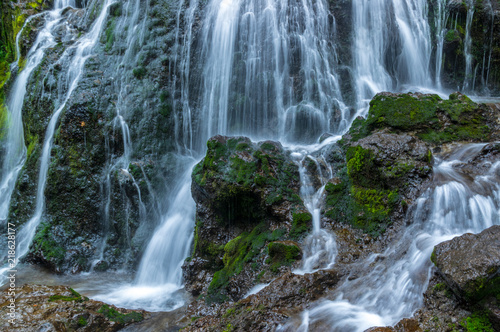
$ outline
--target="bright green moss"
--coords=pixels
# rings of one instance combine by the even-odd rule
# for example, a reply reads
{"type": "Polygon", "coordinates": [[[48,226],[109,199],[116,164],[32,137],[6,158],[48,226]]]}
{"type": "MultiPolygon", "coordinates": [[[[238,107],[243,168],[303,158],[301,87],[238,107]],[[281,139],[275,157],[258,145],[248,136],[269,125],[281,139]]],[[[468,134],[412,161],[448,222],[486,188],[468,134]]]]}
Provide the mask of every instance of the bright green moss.
{"type": "Polygon", "coordinates": [[[78,318],[77,325],[80,327],[86,326],[88,323],[85,317],[81,316],[78,318]]]}
{"type": "Polygon", "coordinates": [[[82,302],[88,299],[84,297],[83,297],[77,292],[73,289],[71,288],[69,289],[72,294],[71,296],[55,295],[50,296],[48,301],[50,302],[59,301],[71,301],[82,302]]]}
{"type": "Polygon", "coordinates": [[[461,326],[464,327],[467,332],[492,332],[494,331],[488,317],[488,314],[484,312],[474,312],[472,315],[461,322],[461,326]]]}
{"type": "Polygon", "coordinates": [[[9,116],[7,107],[2,103],[0,103],[0,141],[4,139],[8,129],[9,123],[8,118],[9,120],[9,116]]]}
{"type": "Polygon", "coordinates": [[[231,157],[230,160],[231,165],[229,170],[228,177],[235,182],[245,187],[250,186],[254,181],[254,176],[256,172],[257,168],[256,163],[251,161],[247,162],[237,157],[231,157]]]}
{"type": "Polygon", "coordinates": [[[425,127],[432,126],[438,123],[436,115],[436,103],[443,100],[437,95],[425,95],[418,98],[408,94],[403,94],[393,97],[380,94],[371,99],[369,114],[366,123],[369,129],[388,127],[403,131],[408,131],[425,127]]]}
{"type": "Polygon", "coordinates": [[[112,307],[111,307],[106,304],[104,304],[97,312],[102,314],[110,320],[116,322],[120,324],[125,324],[133,322],[139,322],[143,320],[144,318],[142,313],[134,311],[127,314],[122,314],[112,307]]]}
{"type": "Polygon", "coordinates": [[[207,292],[207,302],[222,302],[227,299],[224,288],[226,287],[231,277],[240,273],[247,264],[252,261],[261,254],[262,250],[267,242],[276,240],[276,236],[282,235],[282,231],[270,233],[263,222],[257,226],[249,233],[245,232],[227,243],[224,247],[224,255],[223,259],[224,267],[215,273],[207,292]]]}
{"type": "Polygon", "coordinates": [[[431,252],[431,256],[430,259],[433,264],[436,265],[436,248],[434,248],[432,254],[431,252]]]}
{"type": "Polygon", "coordinates": [[[455,40],[459,40],[460,38],[458,32],[458,31],[450,29],[446,34],[445,37],[445,41],[448,43],[454,42],[455,40]]]}
{"type": "Polygon", "coordinates": [[[361,177],[353,178],[347,174],[347,166],[339,171],[340,182],[336,184],[330,183],[325,187],[326,194],[325,215],[336,221],[350,224],[355,227],[360,228],[374,236],[377,236],[384,231],[387,225],[391,223],[391,215],[400,200],[397,190],[391,190],[383,189],[377,186],[373,187],[377,181],[365,181],[361,177]],[[368,183],[368,187],[364,187],[356,184],[357,182],[368,183]]]}
{"type": "Polygon", "coordinates": [[[442,291],[446,289],[446,285],[443,283],[438,283],[434,286],[433,291],[437,292],[442,291]]]}
{"type": "Polygon", "coordinates": [[[39,228],[39,231],[37,232],[33,241],[33,247],[34,251],[41,251],[46,259],[54,264],[54,265],[59,266],[64,259],[66,253],[65,249],[58,244],[54,239],[50,228],[50,224],[42,223],[39,228]]]}
{"type": "Polygon", "coordinates": [[[260,148],[252,151],[254,147],[249,140],[241,137],[229,138],[225,143],[214,138],[207,141],[207,153],[203,161],[194,167],[193,174],[193,179],[199,186],[204,186],[211,180],[219,179],[228,186],[220,189],[218,197],[219,202],[230,200],[235,201],[229,196],[234,195],[241,196],[243,192],[254,191],[254,186],[261,187],[273,187],[272,192],[265,197],[265,203],[271,205],[280,203],[285,199],[298,204],[302,201],[295,198],[296,194],[290,186],[299,179],[297,166],[290,162],[280,153],[267,153],[262,147],[276,151],[276,147],[270,143],[262,143],[260,148]]]}
{"type": "Polygon", "coordinates": [[[491,131],[487,125],[486,121],[478,110],[479,106],[466,96],[454,93],[450,95],[448,100],[443,100],[437,95],[420,95],[402,94],[396,95],[378,94],[372,99],[368,116],[365,121],[359,119],[355,120],[350,130],[351,140],[356,141],[367,136],[376,129],[388,128],[396,132],[414,132],[424,141],[435,144],[439,144],[452,141],[463,140],[486,141],[491,131]],[[445,122],[439,118],[444,116],[450,120],[445,122]]]}

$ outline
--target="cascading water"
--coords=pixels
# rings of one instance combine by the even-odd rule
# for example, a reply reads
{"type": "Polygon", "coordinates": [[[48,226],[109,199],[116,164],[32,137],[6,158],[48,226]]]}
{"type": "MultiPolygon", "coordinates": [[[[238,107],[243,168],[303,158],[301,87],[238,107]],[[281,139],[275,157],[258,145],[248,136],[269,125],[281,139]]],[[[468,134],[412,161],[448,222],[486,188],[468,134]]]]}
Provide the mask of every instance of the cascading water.
{"type": "Polygon", "coordinates": [[[441,82],[441,75],[443,63],[443,51],[446,29],[448,18],[448,13],[446,9],[447,0],[438,0],[436,4],[437,8],[434,14],[435,15],[436,37],[437,46],[436,49],[435,77],[435,84],[437,89],[441,90],[442,87],[441,82]]]}
{"type": "MultiPolygon", "coordinates": [[[[256,139],[271,138],[289,142],[312,143],[324,132],[341,133],[346,131],[354,116],[344,104],[337,74],[336,23],[325,0],[292,2],[285,0],[212,0],[206,5],[193,0],[180,3],[177,19],[175,58],[170,64],[174,89],[182,93],[174,102],[175,139],[178,155],[178,168],[186,171],[174,181],[177,185],[167,199],[169,208],[162,218],[145,251],[134,283],[97,298],[123,306],[153,310],[170,310],[183,305],[181,265],[189,253],[193,235],[195,205],[190,194],[193,159],[203,154],[205,141],[214,134],[244,134],[256,139]]],[[[304,313],[303,331],[313,327],[317,321],[332,319],[335,330],[361,329],[375,325],[389,325],[418,308],[430,273],[428,259],[432,245],[468,230],[474,231],[487,227],[496,216],[497,202],[470,188],[450,165],[451,161],[442,163],[434,169],[442,183],[421,198],[417,210],[417,223],[410,228],[401,243],[402,250],[387,251],[383,256],[395,263],[388,267],[375,262],[375,255],[367,263],[377,265],[375,271],[355,280],[346,282],[339,290],[337,300],[324,303],[304,313]],[[464,212],[474,223],[459,216],[458,208],[469,206],[464,212]],[[431,214],[425,211],[424,202],[435,204],[431,214]],[[363,282],[372,285],[375,291],[366,291],[363,282]],[[454,228],[444,228],[445,221],[454,223],[454,228]]],[[[422,0],[406,0],[380,1],[356,0],[352,2],[354,39],[353,50],[356,106],[360,114],[365,113],[368,102],[375,93],[386,90],[403,90],[409,87],[433,87],[429,69],[431,49],[426,3],[422,0]]],[[[110,158],[103,179],[103,191],[107,197],[104,223],[108,222],[112,172],[120,171],[133,178],[129,171],[134,148],[127,122],[126,106],[131,80],[121,67],[137,65],[137,49],[141,47],[146,27],[146,13],[142,18],[140,0],[124,2],[125,19],[119,21],[116,29],[124,41],[121,61],[117,62],[115,87],[118,92],[114,129],[122,132],[124,153],[110,158]]],[[[313,233],[304,241],[304,264],[296,273],[304,273],[331,266],[335,262],[336,250],[334,236],[321,228],[320,218],[321,200],[326,182],[331,176],[331,171],[321,174],[325,168],[318,152],[333,140],[328,140],[322,145],[294,149],[302,181],[301,195],[313,218],[313,233]],[[313,186],[306,164],[312,162],[321,182],[313,186]]],[[[79,81],[84,65],[102,30],[110,0],[106,0],[92,29],[62,55],[70,64],[64,92],[48,126],[42,153],[35,214],[18,235],[18,254],[25,254],[44,212],[44,191],[54,132],[58,120],[79,81]]],[[[41,61],[44,50],[55,42],[41,33],[29,55],[28,64],[15,83],[9,106],[12,116],[9,156],[3,164],[0,197],[0,218],[7,213],[8,203],[13,187],[25,157],[21,117],[21,107],[29,74],[41,61]]],[[[443,1],[438,1],[440,10],[438,25],[443,33],[446,19],[443,1]]],[[[435,84],[440,89],[441,57],[437,58],[435,84]]],[[[477,179],[485,186],[493,187],[494,168],[489,180],[477,179]]],[[[58,23],[50,17],[44,29],[50,33],[49,22],[58,23]]],[[[56,7],[61,8],[70,2],[56,1],[56,7]]],[[[101,257],[106,247],[106,238],[102,238],[101,257]]],[[[468,157],[456,155],[449,160],[468,157]]],[[[139,186],[133,181],[141,200],[139,186]]],[[[437,52],[442,54],[442,42],[437,52]]]]}
{"type": "MultiPolygon", "coordinates": [[[[91,272],[97,264],[103,261],[110,224],[110,214],[112,195],[112,182],[113,174],[119,172],[132,181],[134,187],[138,194],[139,218],[141,223],[145,218],[146,212],[146,208],[142,200],[142,196],[140,188],[130,170],[131,158],[133,151],[133,146],[131,136],[130,129],[126,120],[127,102],[126,98],[130,92],[132,77],[130,70],[125,70],[137,65],[139,45],[143,43],[147,11],[141,11],[140,2],[139,0],[133,1],[125,1],[121,6],[124,17],[116,23],[114,21],[110,24],[115,24],[114,29],[119,32],[113,39],[123,39],[126,46],[124,55],[121,57],[121,61],[116,64],[113,80],[116,87],[118,97],[115,106],[116,115],[112,122],[113,130],[121,132],[123,152],[120,156],[114,156],[113,152],[108,151],[108,163],[102,181],[102,190],[106,203],[104,206],[102,227],[104,235],[99,246],[99,254],[92,264],[91,272]]],[[[125,213],[126,217],[125,223],[128,246],[131,247],[131,241],[129,227],[129,202],[125,195],[121,198],[127,201],[127,205],[125,213]]]]}
{"type": "MultiPolygon", "coordinates": [[[[35,210],[33,216],[23,225],[16,238],[16,258],[19,259],[27,253],[37,228],[41,221],[45,205],[45,199],[44,194],[46,183],[54,134],[59,117],[64,109],[73,92],[77,86],[82,73],[83,67],[87,59],[90,55],[97,40],[107,13],[107,8],[112,1],[107,0],[103,5],[102,10],[88,34],[84,36],[73,46],[67,49],[60,60],[69,63],[66,79],[66,88],[64,93],[59,101],[59,105],[53,114],[47,127],[40,159],[40,165],[35,210]]],[[[62,8],[71,4],[69,1],[56,1],[56,9],[49,14],[52,19],[46,24],[45,33],[40,33],[39,38],[43,38],[45,48],[40,49],[40,40],[32,49],[34,52],[28,62],[30,64],[35,64],[35,61],[40,62],[43,57],[43,50],[54,44],[53,38],[50,32],[59,19],[62,8]]],[[[20,91],[24,96],[27,80],[22,73],[19,78],[24,80],[19,83],[24,83],[24,86],[19,86],[20,91]]],[[[20,104],[16,110],[20,114],[22,107],[22,99],[20,99],[20,104]]],[[[17,135],[23,135],[18,130],[17,135]]],[[[17,138],[22,144],[22,138],[17,138]]],[[[28,67],[32,71],[35,67],[28,67]]],[[[24,149],[23,154],[24,159],[24,149]]]]}
{"type": "Polygon", "coordinates": [[[431,41],[430,30],[427,18],[427,6],[425,0],[395,0],[391,1],[377,0],[356,0],[352,2],[354,39],[353,46],[354,71],[357,97],[356,102],[356,108],[366,114],[368,103],[375,94],[382,91],[404,90],[405,88],[412,87],[428,88],[432,86],[429,69],[431,52],[431,41]]]}
{"type": "Polygon", "coordinates": [[[8,131],[5,139],[2,144],[4,152],[2,156],[2,166],[0,174],[0,222],[4,223],[7,219],[10,201],[18,175],[24,164],[26,156],[26,149],[24,141],[24,135],[22,117],[22,109],[27,86],[30,75],[39,65],[43,59],[45,54],[45,50],[54,46],[56,42],[52,33],[58,24],[64,24],[61,20],[61,10],[66,7],[74,5],[72,1],[67,0],[54,2],[54,10],[44,13],[37,14],[27,18],[22,28],[16,36],[16,60],[12,67],[12,70],[18,70],[21,56],[20,45],[20,38],[26,26],[34,18],[40,16],[45,16],[45,23],[43,28],[39,33],[33,45],[27,55],[27,60],[25,66],[16,79],[14,83],[7,101],[7,108],[9,112],[9,122],[8,131]]]}
{"type": "Polygon", "coordinates": [[[467,92],[472,89],[473,82],[472,63],[473,57],[471,51],[472,44],[471,29],[473,17],[475,10],[475,4],[474,0],[466,0],[467,7],[467,11],[465,33],[464,45],[465,67],[465,76],[463,85],[462,90],[467,92]]]}
{"type": "MultiPolygon", "coordinates": [[[[190,85],[194,84],[193,72],[203,72],[202,78],[198,80],[201,88],[192,90],[184,106],[184,119],[194,119],[188,128],[192,131],[183,133],[185,141],[194,141],[193,146],[200,151],[208,137],[217,134],[241,134],[257,138],[280,138],[286,141],[314,141],[318,132],[338,131],[347,129],[350,119],[350,114],[343,102],[336,73],[335,26],[325,1],[290,3],[286,1],[257,0],[253,1],[223,0],[213,0],[207,5],[204,22],[200,34],[192,38],[199,38],[199,54],[197,71],[182,74],[189,79],[190,85]],[[194,114],[194,104],[199,105],[199,111],[194,114]]],[[[185,47],[191,47],[193,40],[187,39],[185,47]]]]}
{"type": "Polygon", "coordinates": [[[323,154],[323,149],[339,140],[341,136],[333,136],[324,140],[321,144],[311,145],[306,147],[292,148],[293,152],[291,156],[295,159],[298,166],[301,182],[301,188],[300,193],[306,207],[312,216],[312,220],[313,230],[304,241],[303,250],[302,267],[293,272],[299,274],[310,273],[322,268],[329,268],[334,265],[337,252],[336,242],[334,236],[329,232],[321,228],[321,209],[324,190],[328,180],[332,178],[332,169],[325,160],[323,154]],[[318,178],[319,182],[316,186],[308,170],[307,164],[312,162],[314,171],[318,178]]]}
{"type": "Polygon", "coordinates": [[[184,304],[183,294],[179,292],[183,287],[181,266],[189,253],[193,235],[195,204],[191,195],[191,175],[194,164],[191,159],[183,164],[179,163],[179,168],[187,169],[179,182],[178,187],[173,191],[169,201],[170,209],[155,232],[145,251],[134,283],[120,287],[115,291],[109,294],[97,295],[96,299],[131,308],[145,308],[152,311],[159,311],[172,310],[184,304]]]}
{"type": "MultiPolygon", "coordinates": [[[[211,135],[240,133],[260,137],[310,141],[319,132],[347,129],[349,115],[342,100],[334,68],[335,62],[335,49],[331,42],[334,31],[325,2],[304,2],[292,5],[287,2],[255,1],[244,3],[237,0],[213,0],[207,5],[205,22],[198,37],[191,34],[198,2],[191,1],[185,15],[185,22],[188,33],[182,38],[183,45],[176,46],[181,56],[180,60],[175,60],[180,79],[182,119],[176,118],[176,133],[179,152],[196,156],[205,151],[204,144],[211,135]],[[203,78],[197,97],[192,96],[190,65],[193,41],[197,37],[202,39],[200,49],[203,78]],[[292,69],[289,62],[292,56],[289,50],[292,46],[300,60],[292,69]],[[200,100],[200,110],[196,113],[190,103],[193,98],[200,100]],[[236,73],[242,73],[245,78],[243,86],[236,77],[236,73]],[[340,115],[330,124],[333,110],[337,110],[340,115]],[[291,82],[287,79],[294,70],[297,77],[291,82]],[[292,134],[286,134],[285,128],[292,127],[292,134]],[[237,97],[246,98],[235,103],[237,97]],[[237,110],[228,106],[239,105],[237,110]]],[[[113,293],[100,295],[95,298],[121,305],[157,310],[173,309],[182,304],[182,298],[174,295],[182,287],[181,266],[189,252],[194,224],[195,205],[190,196],[191,179],[189,170],[179,179],[178,190],[174,190],[170,199],[170,207],[146,248],[134,284],[125,286],[113,293]]],[[[191,169],[194,164],[191,160],[187,169],[191,169]]],[[[329,241],[328,251],[335,241],[329,241]]],[[[179,167],[186,169],[186,163],[179,167]]],[[[179,9],[184,10],[182,2],[179,9]]]]}
{"type": "MultiPolygon", "coordinates": [[[[45,14],[45,24],[43,28],[39,33],[33,45],[27,55],[26,66],[17,77],[13,85],[11,92],[7,101],[7,106],[9,113],[9,122],[8,131],[3,146],[5,152],[2,156],[3,161],[0,176],[0,222],[4,223],[8,216],[10,200],[13,192],[18,175],[24,164],[26,156],[26,149],[24,141],[24,135],[22,117],[22,109],[28,81],[31,74],[38,66],[44,57],[46,49],[50,48],[56,44],[52,31],[61,22],[61,9],[71,4],[67,2],[63,3],[59,1],[55,5],[55,9],[45,14]]],[[[13,69],[17,69],[17,64],[20,58],[19,37],[24,29],[24,25],[16,37],[16,41],[17,59],[13,69]]],[[[25,25],[32,19],[31,17],[26,20],[25,25]]]]}
{"type": "Polygon", "coordinates": [[[469,178],[470,174],[462,174],[453,165],[467,162],[477,155],[486,144],[473,144],[461,148],[444,160],[438,160],[434,169],[435,187],[429,190],[418,200],[416,209],[413,215],[413,225],[408,228],[401,240],[382,254],[373,255],[360,264],[372,267],[365,275],[353,280],[348,280],[336,290],[336,300],[321,302],[315,307],[303,313],[303,321],[298,331],[314,330],[316,325],[329,326],[331,331],[363,331],[369,327],[393,325],[403,318],[411,316],[423,303],[423,295],[432,272],[430,256],[434,246],[441,242],[467,232],[477,233],[495,224],[500,224],[498,212],[500,205],[498,179],[498,162],[494,163],[487,174],[475,176],[472,183],[469,178]]]}

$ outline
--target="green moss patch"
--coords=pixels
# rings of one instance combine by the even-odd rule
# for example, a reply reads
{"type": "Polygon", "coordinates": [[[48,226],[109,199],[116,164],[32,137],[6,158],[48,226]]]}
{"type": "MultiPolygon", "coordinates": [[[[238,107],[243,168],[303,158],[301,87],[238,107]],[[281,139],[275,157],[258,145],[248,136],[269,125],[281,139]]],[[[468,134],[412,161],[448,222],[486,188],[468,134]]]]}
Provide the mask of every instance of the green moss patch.
{"type": "Polygon", "coordinates": [[[401,199],[397,189],[402,177],[413,169],[413,165],[395,163],[388,166],[376,164],[373,152],[358,146],[347,148],[346,157],[346,165],[338,171],[338,183],[328,183],[325,187],[326,194],[325,215],[337,221],[350,224],[356,228],[360,228],[371,235],[376,236],[385,231],[386,227],[391,223],[391,215],[401,199]]]}
{"type": "Polygon", "coordinates": [[[224,302],[227,298],[226,293],[224,289],[228,284],[231,277],[240,273],[248,263],[255,260],[262,253],[265,246],[268,241],[274,241],[284,234],[279,230],[271,233],[267,228],[265,224],[261,223],[253,229],[250,233],[244,232],[237,237],[228,242],[224,247],[224,252],[223,261],[224,267],[215,273],[207,292],[207,302],[224,302]]]}
{"type": "Polygon", "coordinates": [[[88,300],[89,299],[84,297],[74,290],[75,289],[70,288],[71,296],[55,295],[50,296],[48,300],[49,302],[60,301],[71,301],[82,302],[86,300],[88,300]]]}
{"type": "Polygon", "coordinates": [[[133,311],[127,314],[124,314],[119,312],[115,309],[105,304],[97,311],[102,314],[110,320],[116,322],[120,324],[125,324],[133,322],[139,322],[143,320],[144,320],[143,314],[139,312],[133,311]]]}
{"type": "Polygon", "coordinates": [[[462,321],[460,325],[468,332],[494,332],[493,328],[488,318],[488,314],[484,312],[474,312],[473,314],[462,321]]]}
{"type": "Polygon", "coordinates": [[[271,271],[277,272],[278,268],[284,265],[289,265],[301,257],[301,249],[296,244],[289,242],[275,241],[268,244],[269,261],[271,264],[271,271]]]}
{"type": "Polygon", "coordinates": [[[36,234],[32,244],[34,251],[41,251],[42,256],[44,257],[46,261],[56,266],[60,266],[64,259],[66,251],[54,238],[49,224],[43,223],[39,226],[39,230],[36,234]]]}
{"type": "Polygon", "coordinates": [[[495,276],[491,278],[479,278],[472,281],[468,283],[465,287],[465,296],[468,301],[472,302],[476,302],[481,300],[487,297],[496,297],[500,296],[500,276],[495,276]]]}
{"type": "Polygon", "coordinates": [[[212,208],[216,211],[218,219],[222,225],[257,223],[262,219],[265,207],[287,201],[297,204],[301,204],[301,199],[294,190],[298,185],[299,177],[297,166],[291,162],[286,160],[284,151],[277,151],[280,147],[267,142],[259,144],[253,144],[249,139],[242,137],[226,138],[218,135],[207,142],[207,152],[205,158],[194,167],[192,178],[196,184],[213,194],[212,208]]]}

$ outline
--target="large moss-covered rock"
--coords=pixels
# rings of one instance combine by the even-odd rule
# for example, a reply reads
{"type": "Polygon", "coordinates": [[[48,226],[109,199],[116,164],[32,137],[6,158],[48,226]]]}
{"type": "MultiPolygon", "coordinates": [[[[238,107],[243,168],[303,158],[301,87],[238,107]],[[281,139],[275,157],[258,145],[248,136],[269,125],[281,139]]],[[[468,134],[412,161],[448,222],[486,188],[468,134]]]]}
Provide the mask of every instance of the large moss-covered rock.
{"type": "Polygon", "coordinates": [[[440,144],[453,141],[484,142],[498,139],[499,125],[496,120],[498,111],[491,105],[477,104],[461,93],[454,93],[450,95],[448,100],[443,100],[437,95],[429,95],[417,93],[400,94],[383,92],[376,95],[370,103],[370,109],[366,121],[356,120],[350,132],[354,141],[366,136],[377,130],[386,129],[396,133],[410,132],[429,144],[440,144]]]}
{"type": "MultiPolygon", "coordinates": [[[[175,18],[172,1],[141,3],[141,14],[149,24],[142,26],[141,41],[127,53],[127,61],[123,61],[123,55],[128,46],[127,28],[116,32],[115,27],[130,19],[119,3],[109,7],[104,30],[90,57],[86,61],[78,86],[73,92],[61,114],[54,138],[45,194],[46,208],[26,261],[42,264],[57,272],[78,272],[92,268],[99,270],[135,267],[154,228],[167,208],[160,198],[168,195],[170,183],[179,173],[180,158],[174,154],[174,133],[173,94],[167,90],[170,86],[169,57],[173,50],[175,18]],[[124,141],[131,143],[125,150],[124,141]],[[170,51],[156,45],[165,45],[170,51]]],[[[9,220],[20,227],[31,217],[34,211],[41,152],[47,125],[54,110],[66,97],[66,77],[70,62],[63,60],[64,51],[75,44],[90,28],[100,11],[102,2],[89,2],[86,9],[67,9],[62,12],[64,28],[53,30],[58,45],[47,50],[45,58],[30,78],[23,109],[24,130],[28,156],[25,166],[21,172],[12,198],[9,220]]],[[[37,26],[30,25],[22,36],[21,54],[26,54],[37,26]]],[[[77,0],[77,8],[83,3],[77,0]]]]}
{"type": "Polygon", "coordinates": [[[474,234],[468,233],[437,245],[434,250],[431,259],[437,267],[439,272],[445,279],[450,288],[454,290],[459,296],[468,301],[475,302],[487,297],[500,295],[500,226],[493,226],[478,234],[474,234]]]}
{"type": "Polygon", "coordinates": [[[476,104],[464,95],[457,93],[451,94],[449,100],[444,100],[436,95],[427,95],[416,93],[401,94],[389,93],[379,93],[373,99],[366,119],[356,119],[351,129],[340,142],[342,149],[330,155],[330,160],[336,171],[335,176],[325,188],[327,194],[325,208],[325,215],[333,220],[348,223],[373,235],[381,234],[392,222],[403,220],[407,210],[428,182],[432,173],[432,149],[440,150],[436,145],[455,141],[482,142],[498,139],[499,125],[496,120],[499,111],[496,105],[476,104]]]}
{"type": "Polygon", "coordinates": [[[310,227],[312,218],[307,212],[299,195],[300,185],[298,166],[289,158],[289,154],[279,143],[271,142],[252,143],[248,138],[215,136],[208,141],[206,157],[194,168],[193,175],[192,192],[197,205],[195,236],[192,258],[184,265],[184,274],[188,289],[194,294],[207,293],[209,301],[221,301],[225,299],[238,299],[256,282],[260,281],[264,275],[278,271],[281,265],[285,268],[298,258],[300,250],[278,255],[279,241],[269,245],[276,248],[276,255],[265,261],[267,251],[273,251],[266,246],[269,242],[289,238],[299,239],[310,227]],[[213,274],[211,282],[207,285],[207,278],[213,274]]]}

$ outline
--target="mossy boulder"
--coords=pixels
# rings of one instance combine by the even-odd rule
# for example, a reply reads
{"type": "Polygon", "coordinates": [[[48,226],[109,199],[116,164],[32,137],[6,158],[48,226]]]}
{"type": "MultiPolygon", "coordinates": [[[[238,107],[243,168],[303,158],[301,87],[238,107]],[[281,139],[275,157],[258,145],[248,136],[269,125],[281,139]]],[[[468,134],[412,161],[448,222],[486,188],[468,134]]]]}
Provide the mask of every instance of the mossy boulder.
{"type": "Polygon", "coordinates": [[[475,103],[465,95],[458,93],[451,94],[448,100],[441,99],[438,95],[415,93],[404,94],[383,92],[376,95],[370,103],[370,109],[366,120],[356,119],[350,132],[353,142],[363,138],[378,130],[385,129],[393,133],[412,133],[423,141],[432,144],[440,144],[455,141],[480,142],[492,141],[498,138],[498,125],[496,121],[497,110],[488,105],[475,103]]]}
{"type": "Polygon", "coordinates": [[[388,225],[403,220],[407,210],[430,180],[433,160],[432,149],[440,150],[439,145],[450,142],[480,142],[498,139],[499,129],[496,119],[499,111],[495,105],[476,104],[466,96],[459,93],[450,94],[450,100],[443,100],[437,95],[428,95],[417,93],[384,93],[376,95],[370,103],[369,112],[366,119],[358,118],[340,142],[342,149],[331,162],[335,167],[335,175],[325,187],[326,194],[325,215],[335,221],[345,222],[373,235],[378,235],[384,232],[388,225]],[[340,155],[346,163],[334,162],[340,155]]]}
{"type": "Polygon", "coordinates": [[[460,297],[469,302],[476,302],[488,297],[496,297],[500,295],[500,226],[493,226],[477,234],[468,233],[445,242],[441,243],[435,247],[432,260],[438,269],[438,271],[444,278],[451,289],[460,297]]]}
{"type": "Polygon", "coordinates": [[[284,265],[288,268],[299,257],[294,254],[279,261],[271,259],[266,261],[269,242],[300,237],[310,229],[312,219],[299,196],[300,182],[298,167],[289,157],[289,153],[278,143],[270,141],[255,143],[244,137],[232,137],[216,136],[207,141],[207,152],[205,157],[193,170],[192,194],[197,204],[197,218],[192,256],[184,266],[184,274],[187,284],[186,288],[194,294],[206,294],[208,301],[222,302],[227,299],[238,299],[253,285],[261,280],[263,275],[273,275],[279,266],[284,265]],[[214,275],[207,286],[206,275],[214,275]]]}

